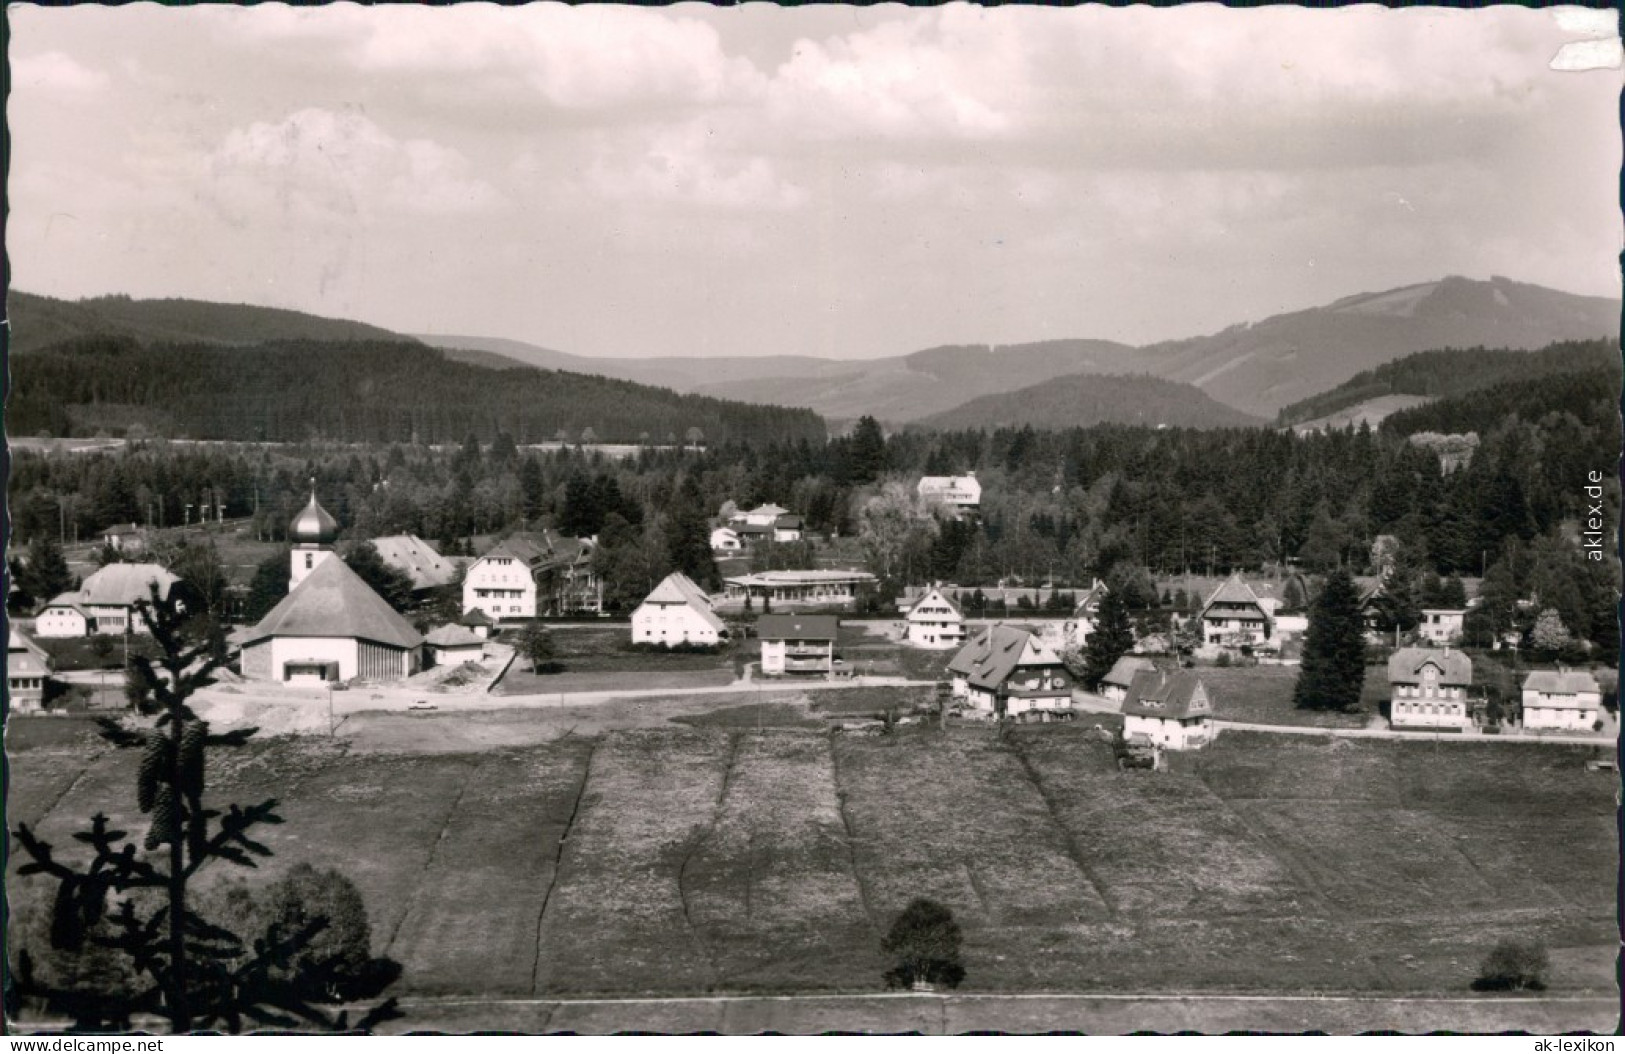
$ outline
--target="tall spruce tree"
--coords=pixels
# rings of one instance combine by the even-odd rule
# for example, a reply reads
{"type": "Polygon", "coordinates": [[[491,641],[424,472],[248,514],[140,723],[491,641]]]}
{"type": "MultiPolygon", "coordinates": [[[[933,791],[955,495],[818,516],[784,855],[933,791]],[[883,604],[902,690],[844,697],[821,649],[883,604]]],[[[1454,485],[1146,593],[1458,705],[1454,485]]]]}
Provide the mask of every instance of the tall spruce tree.
{"type": "Polygon", "coordinates": [[[715,590],[721,584],[709,543],[710,532],[705,502],[695,475],[691,473],[684,480],[674,497],[667,527],[668,559],[673,569],[682,572],[704,589],[715,590]]]}
{"type": "Polygon", "coordinates": [[[1351,711],[1358,708],[1363,686],[1365,647],[1357,590],[1346,568],[1340,567],[1332,572],[1311,607],[1299,676],[1294,691],[1295,706],[1304,709],[1351,711]]]}
{"type": "Polygon", "coordinates": [[[1116,662],[1133,647],[1135,638],[1126,595],[1121,589],[1107,590],[1100,604],[1096,625],[1090,634],[1085,648],[1083,679],[1087,688],[1094,692],[1116,662]]]}
{"type": "MultiPolygon", "coordinates": [[[[111,949],[128,958],[129,971],[119,980],[98,971],[65,986],[37,973],[27,948],[18,951],[16,996],[37,1001],[49,1013],[70,1016],[82,1030],[128,1030],[141,1015],[165,1019],[177,1035],[200,1029],[240,1031],[245,1027],[348,1029],[348,1013],[330,1015],[310,1001],[309,992],[325,987],[328,964],[311,963],[291,974],[286,969],[329,924],[324,917],[293,927],[274,925],[262,935],[240,935],[200,914],[192,879],[213,862],[252,867],[272,851],[250,835],[257,825],[281,823],[275,799],[247,807],[208,808],[205,804],[207,759],[210,748],[245,746],[254,728],[215,734],[186,701],[212,681],[221,661],[173,595],[165,599],[155,586],[136,609],[159,647],[158,659],[133,656],[138,713],[156,720],[138,731],[104,719],[101,733],[117,747],[141,750],[135,804],[150,819],[142,847],[99,812],[75,839],[95,852],[82,869],[65,862],[24,823],[12,833],[30,860],[18,869],[18,876],[47,875],[56,881],[48,938],[53,954],[96,955],[111,949]],[[110,908],[109,898],[129,896],[110,908]]],[[[398,1015],[392,999],[369,1011],[354,1027],[364,1030],[398,1015]]]]}

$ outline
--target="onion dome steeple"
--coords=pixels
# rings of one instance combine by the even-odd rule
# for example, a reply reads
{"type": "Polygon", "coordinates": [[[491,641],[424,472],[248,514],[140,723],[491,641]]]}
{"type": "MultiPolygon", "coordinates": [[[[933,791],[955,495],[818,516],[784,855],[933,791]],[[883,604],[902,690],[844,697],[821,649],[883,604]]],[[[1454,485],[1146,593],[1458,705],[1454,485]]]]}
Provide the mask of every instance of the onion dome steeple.
{"type": "Polygon", "coordinates": [[[315,493],[315,482],[312,478],[312,488],[310,501],[300,513],[294,518],[289,527],[289,540],[300,545],[329,545],[337,539],[338,523],[318,502],[315,493]]]}

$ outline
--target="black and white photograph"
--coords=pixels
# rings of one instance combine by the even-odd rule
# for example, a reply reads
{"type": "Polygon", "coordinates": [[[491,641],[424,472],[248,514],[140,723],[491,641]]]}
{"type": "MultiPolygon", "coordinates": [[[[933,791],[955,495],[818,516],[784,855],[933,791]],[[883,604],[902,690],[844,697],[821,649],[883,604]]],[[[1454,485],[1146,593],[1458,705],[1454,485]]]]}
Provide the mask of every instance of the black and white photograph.
{"type": "Polygon", "coordinates": [[[1581,7],[543,4],[6,5],[5,1021],[8,1034],[1031,1035],[1504,1035],[1613,1036],[1621,1026],[1619,777],[1622,50],[1618,10],[1581,7]]]}

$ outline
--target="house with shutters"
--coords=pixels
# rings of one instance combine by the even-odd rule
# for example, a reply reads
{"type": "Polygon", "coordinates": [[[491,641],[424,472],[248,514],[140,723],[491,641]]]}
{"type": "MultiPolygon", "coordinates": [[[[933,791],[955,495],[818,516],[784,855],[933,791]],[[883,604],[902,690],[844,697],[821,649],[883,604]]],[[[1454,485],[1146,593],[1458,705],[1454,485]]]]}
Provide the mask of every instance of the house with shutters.
{"type": "Polygon", "coordinates": [[[1142,670],[1135,674],[1123,702],[1123,736],[1130,742],[1142,742],[1162,749],[1177,750],[1197,749],[1209,743],[1215,735],[1212,724],[1213,708],[1208,691],[1194,670],[1142,670]]]}
{"type": "Polygon", "coordinates": [[[1393,652],[1388,661],[1388,677],[1390,684],[1390,726],[1397,729],[1424,729],[1461,731],[1472,726],[1468,694],[1472,681],[1472,662],[1465,653],[1450,648],[1408,647],[1393,652]]]}
{"type": "Polygon", "coordinates": [[[1600,685],[1589,671],[1578,671],[1561,667],[1557,670],[1542,670],[1530,672],[1522,687],[1523,726],[1527,730],[1550,730],[1589,731],[1601,716],[1602,698],[1600,685]]]}
{"type": "Polygon", "coordinates": [[[293,541],[290,591],[259,623],[242,635],[241,672],[246,679],[313,685],[357,679],[385,681],[406,678],[423,668],[423,637],[331,549],[338,532],[336,522],[319,506],[313,493],[310,502],[289,527],[289,537],[293,541]]]}
{"type": "Polygon", "coordinates": [[[907,613],[906,622],[905,643],[926,648],[947,648],[963,646],[965,639],[965,620],[959,608],[938,589],[934,587],[914,602],[907,613]]]}
{"type": "Polygon", "coordinates": [[[8,704],[13,712],[26,713],[38,711],[42,707],[45,684],[52,671],[52,663],[48,653],[15,626],[10,626],[8,634],[8,649],[6,665],[8,704]]]}
{"type": "Polygon", "coordinates": [[[1013,718],[1023,720],[1043,720],[1071,716],[1073,679],[1056,653],[1027,628],[998,623],[984,629],[968,642],[947,665],[954,697],[962,700],[974,715],[989,718],[1013,718]]]}
{"type": "Polygon", "coordinates": [[[675,572],[666,577],[644,600],[633,613],[631,620],[631,638],[633,644],[653,644],[669,646],[679,644],[717,645],[729,634],[726,625],[713,611],[710,599],[699,586],[683,573],[675,572]]]}
{"type": "Polygon", "coordinates": [[[531,619],[543,614],[551,616],[601,612],[603,584],[592,565],[593,541],[570,538],[551,530],[516,534],[505,538],[471,564],[465,573],[463,587],[463,611],[481,610],[495,622],[531,619]]]}
{"type": "Polygon", "coordinates": [[[1271,612],[1240,575],[1236,574],[1218,587],[1205,603],[1199,617],[1204,645],[1227,647],[1254,646],[1269,640],[1272,634],[1271,612]]]}
{"type": "Polygon", "coordinates": [[[762,673],[766,676],[802,675],[827,676],[834,674],[839,622],[837,616],[823,615],[769,614],[759,617],[755,627],[760,643],[762,673]]]}

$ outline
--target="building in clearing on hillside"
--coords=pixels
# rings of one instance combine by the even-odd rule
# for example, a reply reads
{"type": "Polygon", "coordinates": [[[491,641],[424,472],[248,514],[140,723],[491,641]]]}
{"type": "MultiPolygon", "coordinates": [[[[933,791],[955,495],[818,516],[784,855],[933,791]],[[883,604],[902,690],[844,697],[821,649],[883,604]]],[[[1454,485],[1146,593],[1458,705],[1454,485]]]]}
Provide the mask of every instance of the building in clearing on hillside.
{"type": "Polygon", "coordinates": [[[1591,672],[1560,669],[1555,671],[1547,670],[1530,672],[1522,687],[1523,724],[1525,729],[1590,730],[1601,715],[1601,688],[1591,672]]]}
{"type": "Polygon", "coordinates": [[[758,618],[755,629],[761,645],[761,671],[765,676],[800,675],[832,675],[835,668],[835,650],[838,634],[839,618],[826,615],[780,615],[768,614],[758,618]]]}
{"type": "Polygon", "coordinates": [[[712,530],[710,536],[710,547],[714,552],[723,553],[738,553],[745,547],[738,532],[733,528],[722,526],[712,530]]]}
{"type": "Polygon", "coordinates": [[[925,502],[944,504],[957,513],[974,513],[979,510],[982,488],[973,471],[962,476],[923,476],[917,484],[917,496],[925,502]]]}
{"type": "Polygon", "coordinates": [[[1472,664],[1468,656],[1460,650],[1412,647],[1399,649],[1388,660],[1388,678],[1391,686],[1390,723],[1393,728],[1412,728],[1462,730],[1472,725],[1467,696],[1472,680],[1472,664]]]}
{"type": "Polygon", "coordinates": [[[1212,705],[1206,688],[1193,670],[1181,670],[1171,673],[1160,670],[1144,670],[1136,673],[1123,703],[1123,736],[1130,742],[1145,742],[1164,749],[1180,750],[1200,748],[1212,739],[1212,705]]]}
{"type": "Polygon", "coordinates": [[[330,549],[337,534],[336,522],[316,503],[315,495],[289,528],[293,543],[290,593],[242,638],[241,670],[245,678],[297,684],[319,684],[333,681],[402,679],[422,669],[423,637],[330,549]]]}
{"type": "Polygon", "coordinates": [[[145,629],[135,611],[136,603],[150,598],[152,585],[157,585],[160,597],[167,600],[180,583],[178,577],[156,563],[114,563],[103,567],[86,578],[78,591],[58,595],[41,609],[35,624],[35,632],[39,637],[53,638],[140,632],[145,629]]]}
{"type": "Polygon", "coordinates": [[[698,585],[681,572],[674,572],[666,577],[645,599],[633,613],[631,620],[631,639],[634,644],[691,644],[716,645],[728,634],[726,625],[714,612],[709,598],[698,585]]]}
{"type": "Polygon", "coordinates": [[[51,658],[41,647],[12,625],[9,629],[6,670],[7,678],[8,704],[13,712],[24,713],[37,711],[42,707],[45,684],[52,670],[51,658]]]}
{"type": "Polygon", "coordinates": [[[1466,609],[1444,608],[1424,608],[1421,612],[1421,619],[1417,627],[1418,635],[1436,644],[1459,643],[1463,632],[1466,609]]]}
{"type": "Polygon", "coordinates": [[[927,648],[948,648],[962,646],[965,640],[964,618],[958,607],[937,588],[932,588],[912,604],[907,615],[906,643],[927,648]]]}
{"type": "Polygon", "coordinates": [[[953,695],[964,701],[977,716],[1002,718],[1041,719],[1071,715],[1073,679],[1056,653],[1025,628],[995,623],[974,636],[948,663],[953,695]]]}

